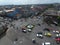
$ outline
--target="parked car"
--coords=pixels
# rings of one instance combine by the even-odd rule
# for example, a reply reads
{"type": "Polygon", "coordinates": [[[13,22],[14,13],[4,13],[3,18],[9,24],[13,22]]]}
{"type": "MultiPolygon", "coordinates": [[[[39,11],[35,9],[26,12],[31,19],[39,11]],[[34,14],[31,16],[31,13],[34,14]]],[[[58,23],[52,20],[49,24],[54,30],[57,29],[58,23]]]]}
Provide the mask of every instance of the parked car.
{"type": "Polygon", "coordinates": [[[60,33],[60,31],[56,30],[53,30],[53,33],[58,34],[60,33]]]}
{"type": "Polygon", "coordinates": [[[49,32],[45,32],[45,34],[43,35],[50,37],[53,35],[49,32]]]}
{"type": "Polygon", "coordinates": [[[22,32],[27,33],[27,30],[22,30],[22,32]]]}
{"type": "Polygon", "coordinates": [[[55,41],[59,44],[60,42],[60,35],[59,37],[55,37],[55,41]]]}
{"type": "Polygon", "coordinates": [[[33,30],[31,29],[27,29],[28,32],[31,32],[33,30]]]}
{"type": "Polygon", "coordinates": [[[59,34],[56,34],[56,37],[60,36],[60,32],[59,34]]]}
{"type": "Polygon", "coordinates": [[[27,30],[24,28],[22,28],[22,32],[27,33],[27,30]]]}
{"type": "Polygon", "coordinates": [[[51,32],[50,31],[50,29],[49,28],[45,28],[42,30],[47,31],[51,32]]]}
{"type": "Polygon", "coordinates": [[[38,38],[43,38],[43,33],[42,32],[38,32],[37,35],[38,38]]]}
{"type": "Polygon", "coordinates": [[[51,43],[49,42],[46,42],[42,43],[42,45],[51,45],[51,43]]]}

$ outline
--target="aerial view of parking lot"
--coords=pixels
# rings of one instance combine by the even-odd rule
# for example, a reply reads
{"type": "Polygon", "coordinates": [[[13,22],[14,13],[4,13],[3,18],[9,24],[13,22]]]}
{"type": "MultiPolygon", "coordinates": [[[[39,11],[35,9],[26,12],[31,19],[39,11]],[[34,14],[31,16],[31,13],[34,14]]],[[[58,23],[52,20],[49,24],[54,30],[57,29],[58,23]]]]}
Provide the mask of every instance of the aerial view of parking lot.
{"type": "Polygon", "coordinates": [[[0,45],[60,45],[60,0],[56,1],[58,0],[0,0],[0,45]]]}

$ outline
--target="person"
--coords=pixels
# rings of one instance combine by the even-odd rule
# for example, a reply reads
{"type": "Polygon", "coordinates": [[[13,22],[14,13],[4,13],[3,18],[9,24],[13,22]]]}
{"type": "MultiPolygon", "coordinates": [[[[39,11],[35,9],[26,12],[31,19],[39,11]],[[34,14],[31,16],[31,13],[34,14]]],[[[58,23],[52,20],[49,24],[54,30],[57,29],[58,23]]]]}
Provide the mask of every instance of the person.
{"type": "Polygon", "coordinates": [[[37,25],[40,26],[42,25],[38,23],[37,25]]]}
{"type": "Polygon", "coordinates": [[[32,42],[35,43],[36,43],[35,37],[33,40],[32,38],[32,42]]]}
{"type": "Polygon", "coordinates": [[[18,40],[17,37],[14,41],[14,43],[15,45],[18,40]]]}
{"type": "Polygon", "coordinates": [[[18,31],[18,26],[17,29],[18,31]]]}

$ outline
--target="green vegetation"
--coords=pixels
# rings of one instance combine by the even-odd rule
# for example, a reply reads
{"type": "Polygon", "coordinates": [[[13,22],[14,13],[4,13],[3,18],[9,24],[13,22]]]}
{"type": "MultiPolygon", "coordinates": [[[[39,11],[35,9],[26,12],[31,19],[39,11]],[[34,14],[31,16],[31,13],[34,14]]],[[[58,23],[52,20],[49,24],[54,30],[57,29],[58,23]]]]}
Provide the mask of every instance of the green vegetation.
{"type": "Polygon", "coordinates": [[[58,26],[60,26],[60,16],[57,17],[58,22],[58,26]]]}

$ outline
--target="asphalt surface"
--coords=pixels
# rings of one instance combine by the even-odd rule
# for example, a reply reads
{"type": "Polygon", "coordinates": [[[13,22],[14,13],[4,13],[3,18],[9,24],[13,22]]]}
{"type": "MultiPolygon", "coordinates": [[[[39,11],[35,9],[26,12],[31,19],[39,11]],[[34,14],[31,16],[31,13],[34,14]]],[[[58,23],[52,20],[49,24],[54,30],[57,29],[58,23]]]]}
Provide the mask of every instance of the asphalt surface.
{"type": "Polygon", "coordinates": [[[56,26],[52,25],[54,26],[49,26],[45,23],[43,21],[43,17],[39,17],[41,18],[39,19],[35,17],[33,18],[29,18],[25,20],[25,19],[14,20],[13,22],[9,23],[8,27],[10,28],[8,29],[5,36],[0,39],[0,45],[40,45],[44,42],[51,42],[51,45],[60,45],[60,44],[57,44],[54,39],[55,35],[51,29],[50,33],[52,34],[52,37],[49,37],[43,36],[43,39],[37,38],[36,34],[39,32],[43,32],[44,35],[45,31],[42,30],[47,27],[50,28],[52,28],[54,30],[60,30],[60,28],[56,26]],[[35,26],[32,31],[32,32],[23,33],[21,30],[21,27],[25,26],[23,25],[28,25],[26,24],[31,24],[35,25],[35,26]],[[36,44],[32,43],[32,39],[36,38],[34,39],[36,39],[36,44]],[[42,25],[40,26],[36,25],[39,23],[42,25]],[[14,40],[18,39],[17,40],[17,41],[14,40]],[[12,25],[12,26],[11,27],[11,25],[12,25]]]}

